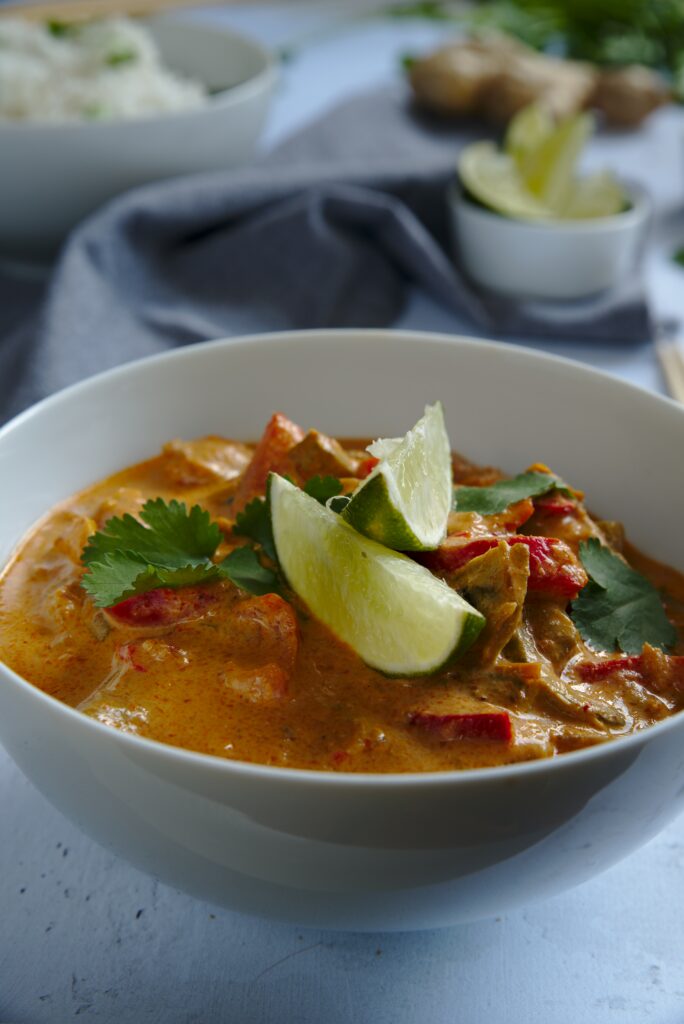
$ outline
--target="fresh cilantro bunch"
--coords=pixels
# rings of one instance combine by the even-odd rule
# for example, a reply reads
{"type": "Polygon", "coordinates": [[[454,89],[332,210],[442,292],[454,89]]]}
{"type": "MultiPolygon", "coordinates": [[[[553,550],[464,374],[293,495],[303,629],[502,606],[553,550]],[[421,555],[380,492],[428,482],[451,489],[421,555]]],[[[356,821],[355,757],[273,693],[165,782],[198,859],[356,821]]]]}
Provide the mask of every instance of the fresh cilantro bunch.
{"type": "Polygon", "coordinates": [[[277,589],[277,575],[261,564],[254,549],[246,547],[235,549],[220,564],[211,561],[223,537],[218,525],[212,521],[208,512],[196,504],[188,512],[184,503],[173,500],[167,504],[161,497],[146,502],[140,513],[141,522],[128,514],[110,519],[102,529],[89,538],[81,559],[87,569],[81,583],[98,607],[110,607],[129,597],[160,587],[180,587],[229,579],[239,587],[255,594],[265,594],[277,589]]]}

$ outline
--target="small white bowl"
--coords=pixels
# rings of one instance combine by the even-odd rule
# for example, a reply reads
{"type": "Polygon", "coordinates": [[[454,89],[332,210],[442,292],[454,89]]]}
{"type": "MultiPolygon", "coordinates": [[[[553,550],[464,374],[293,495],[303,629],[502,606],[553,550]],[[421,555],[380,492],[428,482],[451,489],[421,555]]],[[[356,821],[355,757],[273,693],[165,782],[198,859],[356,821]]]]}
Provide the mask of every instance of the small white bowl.
{"type": "MultiPolygon", "coordinates": [[[[392,930],[433,927],[496,914],[575,885],[603,870],[651,838],[684,807],[684,713],[632,735],[548,760],[466,771],[372,775],[300,770],[231,761],[197,754],[115,730],[54,699],[0,664],[0,740],[33,783],[61,810],[105,846],[176,887],[237,909],[322,927],[392,930]]],[[[230,437],[255,438],[273,409],[282,408],[295,419],[342,436],[395,436],[425,403],[443,397],[451,439],[468,456],[515,472],[537,458],[586,492],[597,515],[622,519],[633,542],[652,555],[684,571],[683,480],[663,453],[683,450],[684,407],[574,363],[513,346],[437,335],[358,330],[306,332],[229,340],[186,348],[97,376],[37,406],[0,430],[0,566],[26,529],[52,504],[126,464],[149,457],[170,437],[220,432],[230,437]],[[648,487],[635,487],[634,466],[648,466],[648,487]]]]}
{"type": "Polygon", "coordinates": [[[557,220],[527,221],[510,218],[485,209],[467,198],[456,182],[450,189],[448,197],[454,238],[460,264],[475,282],[492,291],[520,298],[567,300],[583,298],[600,293],[619,283],[636,265],[648,226],[651,204],[646,192],[638,186],[630,185],[627,189],[631,205],[629,209],[613,216],[580,221],[557,220]]]}
{"type": "Polygon", "coordinates": [[[193,110],[131,119],[53,123],[0,121],[0,253],[5,256],[35,258],[49,256],[78,222],[110,198],[134,186],[181,174],[224,169],[248,162],[253,156],[265,121],[277,74],[274,58],[259,45],[228,30],[160,16],[145,23],[158,45],[165,63],[175,71],[203,82],[213,93],[206,104],[193,110]]]}

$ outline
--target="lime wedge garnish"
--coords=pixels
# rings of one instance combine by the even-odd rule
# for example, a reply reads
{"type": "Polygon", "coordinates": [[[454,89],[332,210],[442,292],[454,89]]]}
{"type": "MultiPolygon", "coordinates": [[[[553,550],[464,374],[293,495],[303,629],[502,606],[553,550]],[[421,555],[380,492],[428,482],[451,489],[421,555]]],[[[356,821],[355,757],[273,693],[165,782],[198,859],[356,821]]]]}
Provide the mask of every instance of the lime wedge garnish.
{"type": "Polygon", "coordinates": [[[588,219],[615,215],[621,212],[626,208],[627,202],[624,191],[619,183],[610,172],[601,172],[584,178],[577,179],[573,184],[572,190],[564,211],[564,217],[571,219],[588,219]]]}
{"type": "Polygon", "coordinates": [[[614,215],[625,208],[625,194],[617,180],[609,172],[585,178],[576,177],[576,169],[580,155],[593,129],[593,120],[590,114],[581,113],[554,124],[552,117],[542,106],[534,104],[520,111],[512,120],[506,135],[504,152],[500,152],[491,142],[471,144],[462,152],[459,163],[459,175],[465,190],[478,201],[496,212],[512,218],[533,220],[550,219],[584,219],[614,215]]]}
{"type": "Polygon", "coordinates": [[[561,121],[549,136],[532,152],[528,153],[525,161],[524,184],[535,197],[557,217],[563,217],[575,185],[575,170],[581,153],[593,130],[593,119],[590,114],[582,113],[561,121]]]}
{"type": "Polygon", "coordinates": [[[446,536],[447,520],[453,498],[453,484],[450,446],[440,402],[426,408],[425,414],[402,439],[385,439],[370,446],[371,453],[382,460],[357,488],[342,515],[355,529],[389,547],[400,551],[429,550],[437,548],[446,536]]]}
{"type": "Polygon", "coordinates": [[[271,473],[268,490],[272,528],[277,558],[289,585],[318,619],[343,641],[350,645],[369,666],[389,675],[424,675],[434,672],[470,646],[484,625],[484,617],[441,580],[410,558],[359,534],[340,517],[285,479],[271,473]]]}
{"type": "Polygon", "coordinates": [[[533,103],[520,110],[510,121],[506,134],[504,144],[504,151],[514,159],[521,177],[525,181],[538,150],[553,134],[555,130],[555,122],[549,110],[541,104],[533,103]]]}
{"type": "Polygon", "coordinates": [[[371,455],[379,459],[384,459],[395,450],[398,446],[402,442],[403,438],[382,438],[373,442],[366,447],[366,451],[371,455]]]}
{"type": "Polygon", "coordinates": [[[553,216],[553,212],[527,188],[521,176],[516,162],[513,157],[498,150],[493,142],[479,142],[467,146],[461,153],[458,165],[459,176],[464,189],[475,200],[497,213],[516,219],[532,220],[547,219],[553,216]]]}

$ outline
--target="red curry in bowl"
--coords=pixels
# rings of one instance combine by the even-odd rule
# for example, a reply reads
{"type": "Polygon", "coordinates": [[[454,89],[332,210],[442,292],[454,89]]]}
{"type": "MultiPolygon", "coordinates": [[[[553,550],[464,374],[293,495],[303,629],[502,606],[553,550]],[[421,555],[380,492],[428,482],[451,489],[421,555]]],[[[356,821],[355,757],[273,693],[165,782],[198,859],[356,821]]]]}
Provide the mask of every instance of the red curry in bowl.
{"type": "MultiPolygon", "coordinates": [[[[390,678],[366,666],[351,647],[337,639],[285,585],[273,593],[252,594],[229,580],[153,589],[100,609],[84,588],[82,555],[90,537],[117,516],[137,516],[149,499],[175,500],[206,510],[222,532],[216,560],[249,542],[235,523],[253,500],[264,497],[268,474],[273,470],[304,486],[313,478],[334,478],[347,494],[374,468],[363,441],[332,439],[317,431],[306,431],[276,413],[256,446],[216,437],[170,442],[157,457],[113,475],[53,509],[24,540],[0,577],[0,656],[13,670],[56,698],[109,726],[195,751],[237,760],[309,769],[383,773],[473,768],[553,756],[639,730],[684,708],[684,576],[654,562],[629,547],[617,522],[599,522],[590,516],[579,493],[561,487],[516,501],[498,514],[452,511],[445,542],[436,550],[414,556],[484,613],[487,623],[472,647],[456,662],[428,677],[390,678]],[[580,556],[581,544],[592,538],[636,569],[658,589],[676,641],[667,650],[645,643],[638,652],[604,651],[586,641],[573,618],[572,604],[590,583],[580,556]]],[[[502,473],[453,454],[453,485],[487,488],[504,478],[502,473]]]]}

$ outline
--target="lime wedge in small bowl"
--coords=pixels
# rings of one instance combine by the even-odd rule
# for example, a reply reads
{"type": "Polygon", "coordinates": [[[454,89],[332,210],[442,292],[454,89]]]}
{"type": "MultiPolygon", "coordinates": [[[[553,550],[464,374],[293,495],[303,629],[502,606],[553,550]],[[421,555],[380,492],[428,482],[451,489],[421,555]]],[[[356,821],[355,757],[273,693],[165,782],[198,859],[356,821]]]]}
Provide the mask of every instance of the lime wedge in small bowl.
{"type": "Polygon", "coordinates": [[[559,122],[550,135],[541,141],[536,149],[528,153],[525,161],[524,184],[535,197],[557,217],[565,217],[565,210],[572,196],[576,181],[575,171],[581,154],[592,133],[594,122],[590,114],[582,113],[559,122]]]}
{"type": "Polygon", "coordinates": [[[484,617],[451,588],[418,563],[358,533],[340,517],[282,477],[272,473],[269,479],[268,496],[274,541],[279,565],[288,583],[313,614],[344,642],[348,643],[368,665],[388,675],[408,676],[432,674],[470,647],[485,623],[484,617]]]}
{"type": "Polygon", "coordinates": [[[452,505],[453,488],[450,446],[440,402],[426,408],[424,415],[403,438],[378,440],[368,450],[381,460],[371,473],[356,490],[342,515],[356,530],[386,546],[400,551],[431,550],[439,546],[446,536],[447,518],[452,505]]]}
{"type": "Polygon", "coordinates": [[[485,141],[469,145],[462,151],[458,164],[458,172],[462,187],[469,197],[488,209],[507,217],[525,220],[540,220],[552,218],[553,212],[527,188],[521,176],[516,160],[510,155],[499,150],[494,143],[485,141]]]}
{"type": "Polygon", "coordinates": [[[581,113],[555,123],[548,112],[537,103],[520,111],[512,120],[506,135],[503,152],[490,142],[480,142],[467,146],[461,153],[458,165],[459,178],[467,196],[494,212],[513,219],[539,221],[609,217],[621,212],[626,206],[624,190],[614,176],[607,172],[587,178],[578,177],[576,170],[581,153],[590,138],[594,124],[591,114],[581,113]]]}
{"type": "Polygon", "coordinates": [[[535,155],[539,149],[555,132],[555,121],[549,110],[541,104],[533,103],[523,108],[511,119],[506,132],[503,149],[505,153],[513,158],[523,181],[526,179],[530,165],[534,163],[535,155]]]}
{"type": "Polygon", "coordinates": [[[565,219],[584,220],[614,216],[629,209],[629,201],[622,186],[610,172],[599,172],[575,181],[564,212],[565,219]]]}

